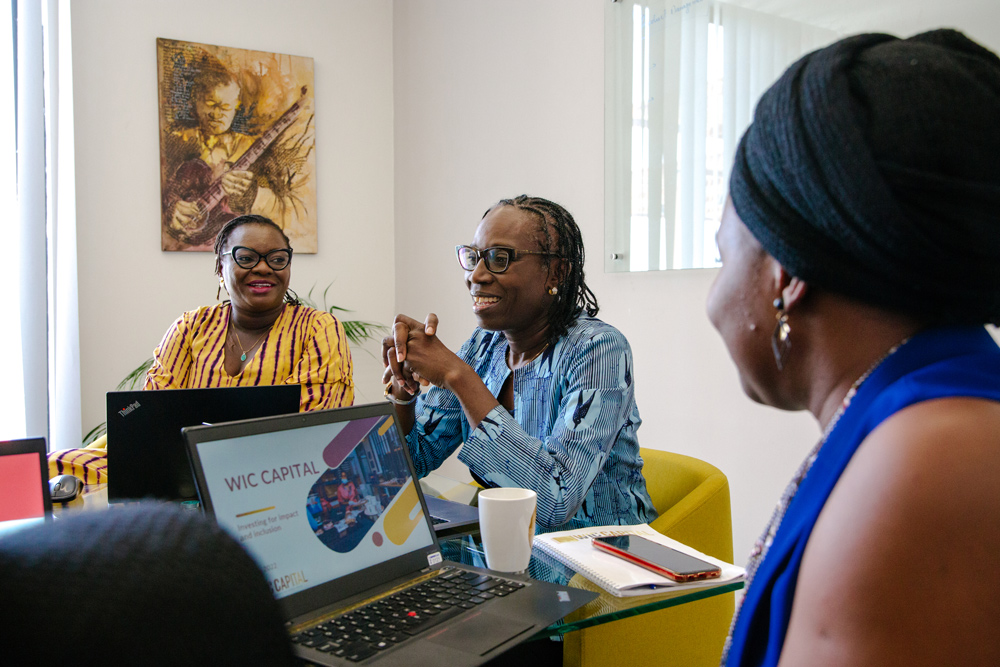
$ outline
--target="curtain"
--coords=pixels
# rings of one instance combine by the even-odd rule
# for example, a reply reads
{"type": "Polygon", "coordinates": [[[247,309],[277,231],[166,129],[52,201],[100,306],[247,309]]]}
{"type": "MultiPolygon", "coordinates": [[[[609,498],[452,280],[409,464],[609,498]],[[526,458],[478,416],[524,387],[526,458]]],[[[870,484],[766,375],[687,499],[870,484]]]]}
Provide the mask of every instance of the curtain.
{"type": "MultiPolygon", "coordinates": [[[[710,98],[708,92],[709,29],[715,4],[711,2],[701,2],[676,13],[676,21],[681,27],[680,54],[681,84],[678,97],[671,101],[679,107],[679,121],[676,129],[664,127],[663,132],[676,131],[680,145],[677,153],[676,206],[670,227],[676,241],[674,252],[666,253],[655,263],[650,262],[650,268],[665,268],[694,266],[695,256],[700,256],[703,250],[702,239],[705,215],[707,138],[710,98]]],[[[672,156],[664,155],[664,162],[672,156]]]]}
{"type": "MultiPolygon", "coordinates": [[[[6,243],[14,248],[8,251],[7,278],[8,295],[13,295],[12,310],[16,311],[15,324],[19,322],[20,286],[20,227],[17,215],[16,169],[17,165],[16,138],[15,53],[14,22],[10,21],[0,29],[0,120],[0,153],[3,157],[0,167],[0,202],[4,203],[5,214],[1,219],[6,243]]],[[[20,326],[0,326],[0,426],[0,439],[21,437],[25,434],[24,413],[24,392],[20,326]]]]}
{"type": "Polygon", "coordinates": [[[736,146],[752,119],[753,110],[760,97],[788,66],[800,57],[837,39],[837,33],[728,4],[719,3],[719,21],[724,35],[723,120],[722,133],[724,145],[723,155],[726,160],[725,179],[727,183],[736,146]]]}
{"type": "Polygon", "coordinates": [[[77,254],[75,206],[75,166],[70,11],[70,0],[45,0],[50,14],[45,24],[48,31],[46,66],[49,72],[47,84],[47,152],[49,183],[47,190],[50,239],[48,250],[50,261],[49,353],[50,357],[49,392],[51,411],[49,423],[50,450],[80,447],[82,436],[82,406],[81,397],[77,254]]]}
{"type": "Polygon", "coordinates": [[[608,271],[701,267],[718,265],[714,238],[728,186],[728,176],[737,142],[749,124],[757,99],[797,57],[838,37],[832,32],[712,0],[617,0],[606,8],[606,242],[610,250],[606,265],[608,271]]]}
{"type": "Polygon", "coordinates": [[[17,223],[19,239],[19,278],[17,324],[20,330],[24,409],[23,433],[3,433],[3,437],[46,436],[50,450],[79,446],[81,433],[76,245],[74,208],[70,50],[64,47],[70,32],[58,30],[60,18],[68,25],[68,0],[18,0],[13,4],[16,50],[16,77],[17,223]],[[60,113],[60,101],[64,97],[69,111],[60,113]]]}
{"type": "Polygon", "coordinates": [[[33,437],[48,435],[48,412],[47,295],[45,157],[42,3],[25,0],[18,0],[16,6],[16,93],[17,201],[20,242],[20,275],[19,306],[22,359],[25,435],[33,437]]]}

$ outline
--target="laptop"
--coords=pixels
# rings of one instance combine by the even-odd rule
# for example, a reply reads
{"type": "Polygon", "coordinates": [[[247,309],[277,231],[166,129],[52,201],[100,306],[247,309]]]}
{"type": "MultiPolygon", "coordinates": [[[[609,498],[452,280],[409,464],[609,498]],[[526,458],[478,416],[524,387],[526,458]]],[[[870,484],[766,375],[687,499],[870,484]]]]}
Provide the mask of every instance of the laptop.
{"type": "Polygon", "coordinates": [[[203,510],[238,539],[261,566],[278,601],[298,656],[310,662],[325,665],[447,665],[457,667],[480,665],[530,637],[596,597],[593,592],[536,581],[521,575],[508,575],[444,560],[403,438],[396,423],[392,404],[384,403],[183,429],[203,510]]]}
{"type": "Polygon", "coordinates": [[[171,501],[196,500],[197,494],[180,430],[186,426],[215,423],[298,412],[300,399],[300,385],[287,385],[107,392],[108,474],[108,503],[115,504],[146,498],[153,498],[171,501]]]}
{"type": "Polygon", "coordinates": [[[0,538],[23,528],[51,520],[52,510],[48,480],[48,470],[46,442],[43,437],[0,442],[0,538]]]}
{"type": "Polygon", "coordinates": [[[479,531],[479,521],[478,508],[462,503],[432,496],[424,495],[425,500],[435,533],[441,539],[459,536],[479,531]]]}

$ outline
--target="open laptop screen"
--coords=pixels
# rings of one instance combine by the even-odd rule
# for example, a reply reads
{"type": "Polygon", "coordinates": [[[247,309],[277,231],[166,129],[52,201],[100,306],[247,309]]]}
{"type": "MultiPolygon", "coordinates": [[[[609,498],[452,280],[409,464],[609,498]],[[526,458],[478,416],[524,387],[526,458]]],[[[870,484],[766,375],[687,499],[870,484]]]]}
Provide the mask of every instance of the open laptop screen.
{"type": "Polygon", "coordinates": [[[48,471],[45,442],[43,437],[23,440],[0,442],[0,536],[46,520],[51,514],[51,504],[48,487],[48,471]]]}
{"type": "Polygon", "coordinates": [[[205,508],[259,560],[275,596],[282,598],[402,556],[436,546],[403,451],[403,444],[391,414],[370,414],[344,420],[340,415],[359,415],[357,408],[298,416],[255,420],[221,427],[242,434],[201,442],[196,441],[212,427],[185,429],[205,508]]]}
{"type": "Polygon", "coordinates": [[[206,423],[210,424],[299,412],[300,385],[279,385],[149,390],[107,392],[108,468],[108,503],[128,502],[150,497],[166,500],[195,499],[196,492],[183,440],[180,434],[181,428],[206,423]]]}

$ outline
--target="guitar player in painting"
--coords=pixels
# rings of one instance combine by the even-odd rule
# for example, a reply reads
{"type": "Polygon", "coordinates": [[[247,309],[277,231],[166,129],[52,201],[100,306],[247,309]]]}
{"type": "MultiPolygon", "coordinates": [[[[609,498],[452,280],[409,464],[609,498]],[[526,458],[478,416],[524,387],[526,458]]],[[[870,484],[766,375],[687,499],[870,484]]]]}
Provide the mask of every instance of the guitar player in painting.
{"type": "MultiPolygon", "coordinates": [[[[226,166],[233,163],[252,145],[255,138],[232,130],[232,124],[238,110],[241,88],[233,74],[221,69],[207,69],[198,74],[191,92],[191,103],[198,126],[173,131],[170,136],[172,145],[167,154],[184,157],[165,193],[164,215],[167,228],[186,237],[202,226],[203,213],[196,199],[201,193],[197,185],[205,185],[191,167],[198,160],[209,168],[204,173],[221,178],[222,188],[226,195],[226,201],[213,213],[231,218],[237,215],[251,212],[258,188],[254,173],[248,170],[226,171],[226,166]]],[[[214,237],[205,244],[214,243],[214,237]]]]}
{"type": "Polygon", "coordinates": [[[278,110],[261,99],[261,81],[240,78],[214,58],[196,59],[186,92],[175,88],[174,96],[188,97],[187,103],[176,106],[187,111],[174,117],[162,136],[163,185],[162,192],[162,250],[212,250],[216,234],[227,221],[247,213],[261,214],[276,220],[292,238],[299,235],[283,223],[310,208],[297,189],[308,180],[308,159],[312,149],[311,120],[304,115],[307,87],[302,85],[299,97],[278,110]]]}

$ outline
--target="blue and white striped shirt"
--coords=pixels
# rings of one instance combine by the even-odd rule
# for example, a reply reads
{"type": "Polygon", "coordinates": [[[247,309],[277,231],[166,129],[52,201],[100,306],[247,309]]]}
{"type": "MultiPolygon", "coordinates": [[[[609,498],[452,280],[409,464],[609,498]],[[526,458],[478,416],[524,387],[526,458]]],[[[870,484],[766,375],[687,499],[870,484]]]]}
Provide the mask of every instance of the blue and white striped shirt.
{"type": "Polygon", "coordinates": [[[442,463],[464,442],[459,458],[479,479],[496,486],[530,488],[538,493],[537,521],[540,532],[600,525],[645,523],[658,516],[646,489],[636,432],[641,422],[634,398],[631,349],[623,334],[598,318],[578,317],[566,335],[525,366],[512,372],[507,365],[508,343],[502,333],[477,329],[457,355],[474,369],[495,397],[513,372],[514,416],[501,406],[495,407],[471,433],[458,398],[446,389],[434,388],[417,400],[415,424],[407,439],[418,475],[422,477],[442,463]]]}

